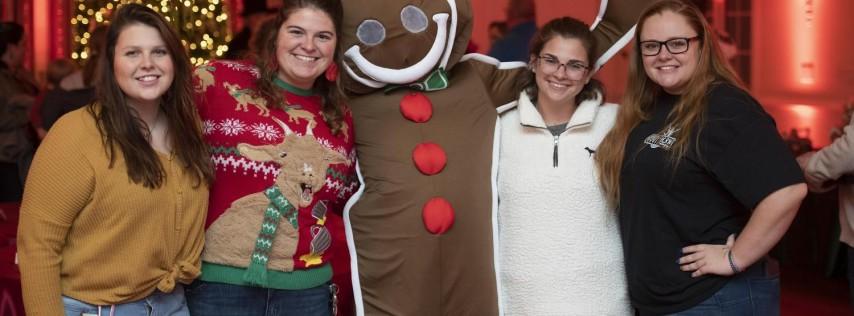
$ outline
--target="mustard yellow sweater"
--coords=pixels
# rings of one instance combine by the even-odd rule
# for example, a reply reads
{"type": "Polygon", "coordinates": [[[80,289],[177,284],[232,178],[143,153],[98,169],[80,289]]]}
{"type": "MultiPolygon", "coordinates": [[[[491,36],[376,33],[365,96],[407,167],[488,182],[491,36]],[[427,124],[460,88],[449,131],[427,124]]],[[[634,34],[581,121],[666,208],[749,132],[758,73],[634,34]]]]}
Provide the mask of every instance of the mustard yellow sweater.
{"type": "Polygon", "coordinates": [[[146,297],[156,289],[170,293],[177,282],[188,284],[199,275],[200,255],[203,248],[204,226],[208,199],[207,185],[195,185],[194,178],[185,173],[178,159],[165,154],[159,155],[167,175],[164,183],[159,189],[149,189],[131,182],[127,176],[125,162],[118,149],[114,168],[108,168],[109,162],[93,117],[83,108],[66,115],[55,124],[39,148],[29,174],[21,209],[18,237],[18,251],[26,315],[64,315],[61,294],[92,304],[105,305],[125,303],[146,297]]]}

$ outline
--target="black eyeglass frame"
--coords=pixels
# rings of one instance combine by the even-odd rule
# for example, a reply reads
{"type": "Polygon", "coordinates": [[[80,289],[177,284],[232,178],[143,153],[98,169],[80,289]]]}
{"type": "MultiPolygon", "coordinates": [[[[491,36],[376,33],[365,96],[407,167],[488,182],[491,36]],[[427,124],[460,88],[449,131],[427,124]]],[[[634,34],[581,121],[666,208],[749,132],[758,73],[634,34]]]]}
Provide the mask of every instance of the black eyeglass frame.
{"type": "Polygon", "coordinates": [[[646,57],[656,56],[661,53],[661,48],[665,47],[667,51],[671,54],[682,54],[686,52],[690,49],[690,45],[691,41],[695,40],[699,40],[700,36],[698,35],[691,37],[682,37],[672,38],[665,41],[648,40],[639,42],[638,47],[639,51],[642,56],[648,56],[646,57]],[[674,42],[674,41],[684,40],[686,43],[684,51],[676,52],[672,51],[668,43],[674,42]],[[658,48],[654,54],[646,54],[643,50],[643,45],[646,43],[654,43],[658,44],[658,48]]]}
{"type": "Polygon", "coordinates": [[[582,62],[577,60],[570,60],[565,63],[561,63],[559,59],[558,59],[553,56],[542,55],[537,57],[537,62],[540,62],[544,60],[550,60],[554,61],[557,65],[554,71],[556,72],[559,71],[561,66],[563,67],[566,74],[569,74],[570,70],[569,66],[584,68],[584,74],[591,70],[591,65],[586,65],[582,62]]]}

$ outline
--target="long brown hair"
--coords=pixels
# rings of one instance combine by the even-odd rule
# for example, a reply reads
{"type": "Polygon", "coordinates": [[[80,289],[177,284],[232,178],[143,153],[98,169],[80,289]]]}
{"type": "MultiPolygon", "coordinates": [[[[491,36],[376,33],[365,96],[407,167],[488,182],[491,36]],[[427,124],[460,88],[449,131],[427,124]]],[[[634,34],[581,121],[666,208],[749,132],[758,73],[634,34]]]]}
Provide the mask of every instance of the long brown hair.
{"type": "MultiPolygon", "coordinates": [[[[539,58],[540,53],[547,42],[554,38],[559,37],[567,39],[578,39],[582,44],[587,55],[588,64],[594,62],[594,55],[596,48],[596,43],[588,25],[581,21],[570,17],[560,17],[552,20],[546,23],[541,29],[536,32],[531,41],[529,54],[531,59],[530,67],[535,67],[533,61],[539,58]]],[[[594,99],[600,94],[604,100],[604,90],[602,85],[598,80],[591,78],[575,98],[576,106],[585,100],[594,99]]],[[[538,88],[536,82],[536,74],[529,68],[523,78],[519,80],[517,88],[524,90],[530,99],[535,102],[538,95],[538,88]]]]}
{"type": "MultiPolygon", "coordinates": [[[[275,19],[275,30],[265,35],[261,43],[268,43],[259,47],[253,58],[260,71],[261,76],[256,83],[259,94],[274,108],[284,108],[288,103],[282,96],[281,89],[274,82],[278,75],[279,66],[276,54],[278,34],[282,25],[286,22],[290,15],[298,10],[307,8],[320,10],[328,15],[332,21],[335,29],[336,43],[335,51],[331,65],[340,66],[340,47],[338,43],[340,39],[343,10],[340,0],[285,0],[275,19]]],[[[322,97],[322,112],[324,120],[334,133],[340,131],[343,119],[343,94],[335,82],[331,82],[322,75],[314,80],[313,90],[322,97]]]]}
{"type": "Polygon", "coordinates": [[[104,54],[104,49],[107,31],[110,26],[102,24],[94,28],[89,39],[89,58],[83,68],[83,81],[85,87],[90,87],[97,81],[96,79],[98,68],[98,64],[100,60],[100,55],[104,54]]]}
{"type": "Polygon", "coordinates": [[[121,6],[116,13],[106,35],[106,46],[98,61],[97,101],[88,106],[88,110],[95,118],[110,160],[110,167],[114,166],[116,146],[120,150],[127,165],[127,174],[131,181],[149,188],[158,188],[164,183],[165,172],[155,151],[150,144],[146,125],[139,117],[137,112],[128,104],[124,93],[116,82],[113,63],[116,43],[121,32],[130,25],[142,24],[157,29],[166,46],[173,63],[175,75],[171,85],[161,99],[160,109],[166,116],[168,123],[168,138],[178,159],[199,183],[209,183],[213,176],[207,149],[201,135],[201,124],[192,99],[191,68],[190,62],[177,34],[159,14],[145,6],[132,3],[121,6]]]}
{"type": "MultiPolygon", "coordinates": [[[[663,93],[663,88],[651,80],[645,72],[639,46],[641,34],[647,19],[654,15],[670,12],[683,16],[691,27],[698,33],[699,41],[698,63],[692,76],[687,83],[685,91],[667,118],[668,126],[678,128],[680,135],[694,135],[694,148],[699,155],[699,148],[696,140],[700,134],[707,104],[706,94],[712,84],[728,83],[740,88],[744,87],[719,50],[715,34],[699,9],[691,4],[678,0],[663,0],[647,8],[640,17],[635,36],[631,62],[629,66],[629,77],[627,89],[614,126],[597,148],[596,163],[600,177],[600,184],[612,206],[618,206],[620,175],[625,155],[625,147],[629,134],[642,121],[649,119],[656,97],[663,93]]],[[[670,158],[674,171],[678,164],[679,159],[685,155],[693,137],[679,137],[671,147],[670,158]]]]}

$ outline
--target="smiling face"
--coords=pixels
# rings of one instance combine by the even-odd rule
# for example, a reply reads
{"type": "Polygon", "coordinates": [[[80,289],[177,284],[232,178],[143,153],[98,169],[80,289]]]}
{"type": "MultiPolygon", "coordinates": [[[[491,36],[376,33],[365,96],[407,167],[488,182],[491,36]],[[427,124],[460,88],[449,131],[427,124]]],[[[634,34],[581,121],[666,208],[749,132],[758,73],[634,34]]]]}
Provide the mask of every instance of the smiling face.
{"type": "Polygon", "coordinates": [[[329,15],[322,11],[312,8],[304,8],[294,11],[280,27],[276,41],[276,56],[279,67],[278,75],[280,79],[294,86],[304,89],[311,89],[316,78],[323,74],[333,60],[337,39],[333,22],[329,15]]]}
{"type": "Polygon", "coordinates": [[[127,98],[128,103],[134,106],[158,106],[161,96],[167,91],[173,82],[174,74],[173,59],[158,30],[150,26],[138,23],[129,25],[122,30],[116,41],[113,63],[114,75],[118,85],[127,98]]]}
{"type": "Polygon", "coordinates": [[[405,84],[419,81],[445,61],[445,70],[450,71],[463,55],[471,34],[471,8],[468,0],[457,0],[452,3],[446,0],[386,0],[382,1],[342,0],[345,14],[342,25],[341,45],[344,63],[349,69],[342,70],[342,84],[345,90],[359,94],[367,93],[378,87],[387,84],[405,84]],[[379,83],[371,89],[372,83],[359,79],[366,79],[379,83]],[[350,69],[355,75],[348,76],[350,69]]]}
{"type": "MultiPolygon", "coordinates": [[[[689,40],[687,52],[673,55],[663,44],[657,56],[642,56],[643,65],[646,73],[652,81],[658,84],[669,94],[678,95],[682,94],[689,81],[694,74],[699,61],[699,55],[700,43],[696,40],[689,40]]],[[[660,14],[656,14],[649,17],[644,21],[640,34],[640,41],[657,41],[662,42],[676,38],[693,38],[698,36],[698,32],[692,28],[685,17],[670,11],[664,11],[660,14]]]]}
{"type": "Polygon", "coordinates": [[[555,36],[544,44],[539,56],[531,56],[530,64],[534,66],[535,79],[538,89],[536,102],[554,104],[575,104],[575,98],[589,80],[587,68],[589,64],[587,52],[580,39],[555,36]]]}

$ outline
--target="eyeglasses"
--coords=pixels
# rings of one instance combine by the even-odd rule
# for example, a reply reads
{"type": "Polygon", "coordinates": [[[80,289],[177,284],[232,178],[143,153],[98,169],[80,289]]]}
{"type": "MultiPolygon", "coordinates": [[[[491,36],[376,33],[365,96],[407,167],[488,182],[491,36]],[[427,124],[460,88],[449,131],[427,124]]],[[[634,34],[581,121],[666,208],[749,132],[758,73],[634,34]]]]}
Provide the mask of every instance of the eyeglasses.
{"type": "Polygon", "coordinates": [[[652,40],[640,42],[640,51],[643,56],[655,56],[659,54],[662,46],[665,46],[668,52],[672,54],[678,54],[685,53],[689,48],[689,42],[699,38],[699,36],[693,36],[695,37],[683,38],[674,38],[664,41],[658,41],[652,40]]]}
{"type": "Polygon", "coordinates": [[[560,63],[558,59],[552,56],[539,56],[538,60],[541,70],[549,75],[556,72],[563,66],[566,75],[572,79],[577,80],[583,77],[589,69],[590,67],[581,62],[576,60],[571,60],[565,63],[560,63]]]}

